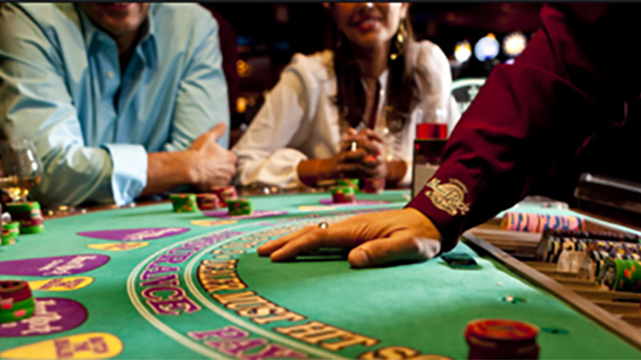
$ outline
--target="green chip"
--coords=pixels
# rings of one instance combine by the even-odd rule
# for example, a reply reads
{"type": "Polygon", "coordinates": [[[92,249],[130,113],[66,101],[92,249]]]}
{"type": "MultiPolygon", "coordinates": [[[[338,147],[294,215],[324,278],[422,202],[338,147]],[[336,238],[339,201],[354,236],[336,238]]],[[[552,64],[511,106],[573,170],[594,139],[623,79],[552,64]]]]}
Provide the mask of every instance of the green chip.
{"type": "Polygon", "coordinates": [[[0,234],[1,240],[1,245],[4,246],[13,245],[15,242],[15,236],[14,236],[11,234],[2,234],[1,236],[0,234]]]}
{"type": "Polygon", "coordinates": [[[197,203],[197,198],[195,194],[171,194],[170,197],[173,207],[173,211],[180,213],[189,212],[198,212],[199,210],[197,203]]]}
{"type": "Polygon", "coordinates": [[[332,188],[331,192],[333,195],[340,194],[355,194],[355,189],[351,187],[345,186],[337,186],[333,188],[332,188]]]}
{"type": "Polygon", "coordinates": [[[26,203],[10,203],[5,206],[7,210],[9,213],[16,212],[30,212],[30,211],[35,209],[40,210],[40,204],[37,202],[30,202],[26,203]]]}
{"type": "Polygon", "coordinates": [[[228,215],[236,216],[243,215],[249,215],[253,213],[253,204],[251,200],[247,199],[231,199],[226,201],[228,206],[228,215]]]}
{"type": "Polygon", "coordinates": [[[3,225],[3,229],[6,230],[19,229],[20,225],[20,223],[16,221],[13,222],[4,224],[3,225]]]}
{"type": "Polygon", "coordinates": [[[3,224],[3,233],[7,233],[15,238],[16,237],[20,234],[20,223],[16,221],[15,222],[7,223],[8,224],[3,224]]]}
{"type": "Polygon", "coordinates": [[[353,188],[356,192],[358,192],[360,187],[360,183],[359,179],[340,179],[336,182],[338,186],[344,186],[353,188]]]}
{"type": "Polygon", "coordinates": [[[35,305],[34,305],[23,309],[22,309],[0,313],[0,323],[6,323],[15,322],[33,316],[35,309],[35,305]]]}
{"type": "Polygon", "coordinates": [[[21,301],[14,302],[9,305],[10,304],[5,304],[5,306],[0,308],[0,314],[6,314],[10,312],[14,312],[17,310],[25,309],[36,306],[35,305],[35,300],[33,296],[30,297],[21,301]]]}
{"type": "Polygon", "coordinates": [[[31,226],[21,227],[20,229],[20,233],[23,234],[34,234],[46,232],[45,231],[44,225],[40,224],[42,225],[31,226]]]}

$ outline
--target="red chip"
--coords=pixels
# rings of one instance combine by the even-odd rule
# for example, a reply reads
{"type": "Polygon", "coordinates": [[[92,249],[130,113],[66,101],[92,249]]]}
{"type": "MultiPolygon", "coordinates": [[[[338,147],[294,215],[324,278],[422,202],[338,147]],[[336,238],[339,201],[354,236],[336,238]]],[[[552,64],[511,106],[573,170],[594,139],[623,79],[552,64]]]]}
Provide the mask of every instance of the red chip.
{"type": "Polygon", "coordinates": [[[480,320],[475,320],[467,324],[465,332],[466,337],[472,336],[485,340],[501,342],[512,342],[531,341],[535,339],[538,334],[538,329],[536,326],[523,322],[501,319],[484,319],[480,320]]]}

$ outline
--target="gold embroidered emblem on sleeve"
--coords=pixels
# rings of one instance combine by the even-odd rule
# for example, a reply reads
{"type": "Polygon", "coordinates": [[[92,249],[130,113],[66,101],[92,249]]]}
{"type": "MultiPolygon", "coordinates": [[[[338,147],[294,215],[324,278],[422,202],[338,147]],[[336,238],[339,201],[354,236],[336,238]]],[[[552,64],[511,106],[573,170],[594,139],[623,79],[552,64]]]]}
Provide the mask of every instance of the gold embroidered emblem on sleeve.
{"type": "Polygon", "coordinates": [[[464,204],[465,195],[467,192],[467,188],[463,183],[456,179],[450,179],[448,183],[444,184],[441,184],[441,180],[434,178],[427,183],[427,187],[431,189],[425,192],[425,194],[432,202],[434,206],[454,216],[458,215],[459,210],[462,216],[469,211],[469,204],[464,204]]]}

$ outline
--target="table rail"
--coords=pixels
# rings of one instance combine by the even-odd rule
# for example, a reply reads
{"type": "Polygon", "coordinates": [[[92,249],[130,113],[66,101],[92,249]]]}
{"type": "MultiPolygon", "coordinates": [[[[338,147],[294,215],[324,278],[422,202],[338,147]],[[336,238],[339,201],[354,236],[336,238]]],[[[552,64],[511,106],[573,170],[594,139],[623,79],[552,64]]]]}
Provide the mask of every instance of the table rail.
{"type": "Polygon", "coordinates": [[[641,350],[641,331],[637,328],[622,320],[597,305],[565,287],[561,284],[511,256],[505,252],[475,235],[470,230],[462,235],[467,244],[472,246],[476,250],[490,255],[508,268],[537,286],[546,290],[572,307],[581,313],[587,316],[640,350],[641,350]]]}

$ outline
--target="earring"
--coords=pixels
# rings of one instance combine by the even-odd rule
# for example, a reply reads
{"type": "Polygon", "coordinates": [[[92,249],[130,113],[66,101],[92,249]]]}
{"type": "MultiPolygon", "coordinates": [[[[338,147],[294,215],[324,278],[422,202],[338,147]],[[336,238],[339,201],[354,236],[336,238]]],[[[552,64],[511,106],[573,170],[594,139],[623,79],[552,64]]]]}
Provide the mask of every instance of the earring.
{"type": "Polygon", "coordinates": [[[390,54],[390,60],[396,60],[400,56],[404,54],[405,49],[404,44],[407,39],[408,33],[407,29],[405,25],[405,19],[401,19],[398,30],[396,34],[395,41],[396,53],[390,54]]]}

